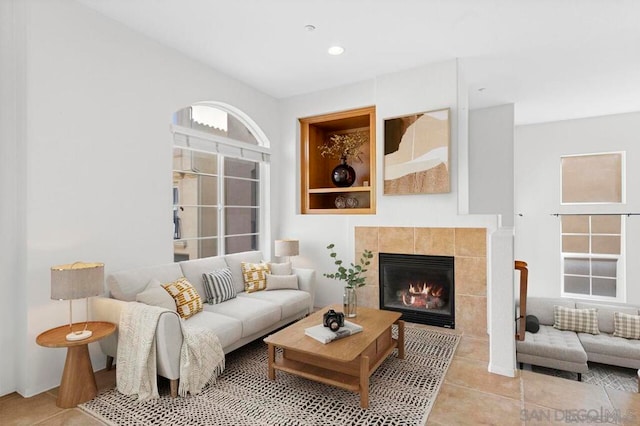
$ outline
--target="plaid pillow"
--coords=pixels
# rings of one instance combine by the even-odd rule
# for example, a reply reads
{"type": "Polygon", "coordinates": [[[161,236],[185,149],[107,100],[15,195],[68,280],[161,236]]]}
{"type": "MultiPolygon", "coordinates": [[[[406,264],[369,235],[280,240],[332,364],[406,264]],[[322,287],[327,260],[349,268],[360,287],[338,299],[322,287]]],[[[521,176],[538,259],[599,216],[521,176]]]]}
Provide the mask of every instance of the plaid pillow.
{"type": "Polygon", "coordinates": [[[247,293],[249,293],[266,289],[266,276],[270,271],[269,265],[265,263],[255,263],[241,262],[241,266],[244,283],[244,288],[247,293]]]}
{"type": "Polygon", "coordinates": [[[575,309],[556,305],[554,308],[554,323],[553,327],[562,330],[567,330],[577,332],[581,332],[593,334],[599,334],[598,323],[597,309],[592,308],[586,309],[575,309]]]}
{"type": "Polygon", "coordinates": [[[630,339],[640,339],[640,316],[627,314],[619,312],[614,312],[614,331],[613,336],[620,337],[630,339]]]}

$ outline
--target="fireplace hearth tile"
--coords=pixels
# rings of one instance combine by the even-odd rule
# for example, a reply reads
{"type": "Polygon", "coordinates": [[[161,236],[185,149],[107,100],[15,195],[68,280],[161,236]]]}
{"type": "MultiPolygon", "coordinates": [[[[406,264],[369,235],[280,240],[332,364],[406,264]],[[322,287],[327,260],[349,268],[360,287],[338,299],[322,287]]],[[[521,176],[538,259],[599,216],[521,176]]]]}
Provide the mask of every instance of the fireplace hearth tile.
{"type": "Polygon", "coordinates": [[[373,252],[378,252],[379,227],[355,227],[355,250],[358,255],[359,256],[365,249],[370,250],[373,252]]]}
{"type": "Polygon", "coordinates": [[[455,228],[455,256],[486,257],[486,229],[482,228],[455,228]]]}
{"type": "Polygon", "coordinates": [[[456,293],[456,304],[455,308],[456,324],[456,329],[466,334],[483,338],[487,338],[487,305],[486,297],[463,295],[456,293]]]}
{"type": "Polygon", "coordinates": [[[379,251],[383,253],[406,253],[413,254],[414,250],[414,228],[410,227],[386,227],[384,228],[379,228],[379,251]]]}
{"type": "Polygon", "coordinates": [[[455,274],[456,292],[461,295],[486,296],[486,258],[482,257],[455,257],[455,274]]]}

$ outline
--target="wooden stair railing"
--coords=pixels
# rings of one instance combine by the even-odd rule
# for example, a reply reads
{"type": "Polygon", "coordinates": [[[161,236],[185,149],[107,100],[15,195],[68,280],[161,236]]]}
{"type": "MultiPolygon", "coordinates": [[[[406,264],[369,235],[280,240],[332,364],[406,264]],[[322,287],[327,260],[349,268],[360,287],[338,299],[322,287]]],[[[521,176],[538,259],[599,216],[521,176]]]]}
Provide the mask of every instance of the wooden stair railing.
{"type": "Polygon", "coordinates": [[[520,306],[519,315],[516,319],[516,339],[521,341],[525,339],[526,317],[527,294],[528,276],[528,272],[527,263],[523,261],[515,260],[515,269],[520,271],[520,295],[519,293],[520,306]]]}

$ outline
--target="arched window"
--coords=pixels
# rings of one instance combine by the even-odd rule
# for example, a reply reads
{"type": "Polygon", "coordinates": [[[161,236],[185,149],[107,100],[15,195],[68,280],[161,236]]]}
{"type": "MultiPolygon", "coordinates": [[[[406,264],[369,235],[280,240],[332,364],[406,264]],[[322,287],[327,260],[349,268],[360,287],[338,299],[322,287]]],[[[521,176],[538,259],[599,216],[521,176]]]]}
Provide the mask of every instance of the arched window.
{"type": "Polygon", "coordinates": [[[263,244],[268,238],[268,222],[266,216],[268,166],[270,154],[267,138],[253,121],[242,112],[226,104],[207,102],[193,105],[175,112],[173,119],[172,130],[174,136],[173,159],[173,218],[174,260],[179,261],[239,252],[264,249],[263,244]]]}

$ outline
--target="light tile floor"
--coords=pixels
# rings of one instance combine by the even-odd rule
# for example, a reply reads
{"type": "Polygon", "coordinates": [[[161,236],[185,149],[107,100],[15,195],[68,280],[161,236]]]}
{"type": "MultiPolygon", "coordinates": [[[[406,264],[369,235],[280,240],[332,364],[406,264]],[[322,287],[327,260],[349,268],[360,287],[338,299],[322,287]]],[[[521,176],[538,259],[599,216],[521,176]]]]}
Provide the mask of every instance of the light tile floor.
{"type": "MultiPolygon", "coordinates": [[[[427,424],[436,426],[453,425],[523,425],[576,424],[615,424],[640,425],[640,394],[611,390],[588,384],[526,371],[519,371],[518,377],[512,378],[492,374],[487,371],[489,349],[487,340],[463,336],[430,415],[427,424]]],[[[57,388],[29,398],[24,398],[15,393],[0,398],[0,425],[98,425],[102,423],[78,409],[60,409],[55,405],[57,388]]],[[[115,371],[103,371],[95,373],[99,389],[106,389],[115,386],[115,371]]]]}

